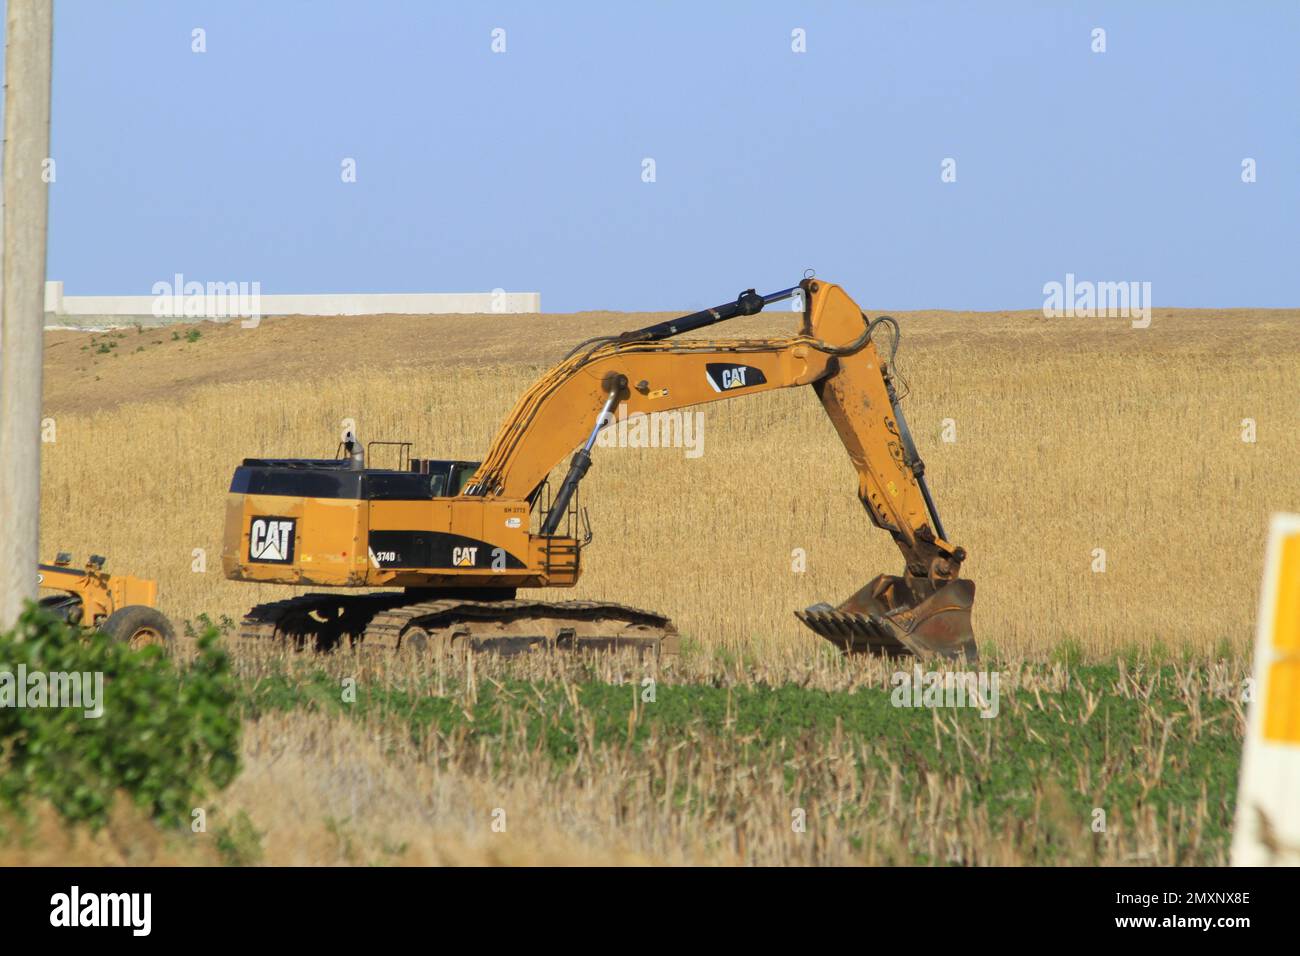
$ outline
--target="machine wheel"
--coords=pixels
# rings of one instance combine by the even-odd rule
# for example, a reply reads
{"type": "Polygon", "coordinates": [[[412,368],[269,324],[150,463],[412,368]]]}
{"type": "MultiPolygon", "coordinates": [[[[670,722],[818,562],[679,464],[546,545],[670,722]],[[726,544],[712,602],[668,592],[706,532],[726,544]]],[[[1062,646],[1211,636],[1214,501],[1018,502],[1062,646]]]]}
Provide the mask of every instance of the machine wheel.
{"type": "Polygon", "coordinates": [[[401,632],[399,647],[420,655],[426,655],[434,638],[423,628],[416,626],[411,626],[401,632]]]}
{"type": "Polygon", "coordinates": [[[118,642],[125,643],[134,649],[150,646],[170,647],[174,643],[175,637],[172,625],[164,615],[156,609],[141,605],[131,605],[117,610],[104,621],[99,630],[118,642]]]}
{"type": "Polygon", "coordinates": [[[442,657],[458,652],[469,646],[468,630],[463,627],[451,629],[436,629],[432,631],[416,624],[405,628],[400,634],[399,647],[423,656],[431,655],[442,657]]]}

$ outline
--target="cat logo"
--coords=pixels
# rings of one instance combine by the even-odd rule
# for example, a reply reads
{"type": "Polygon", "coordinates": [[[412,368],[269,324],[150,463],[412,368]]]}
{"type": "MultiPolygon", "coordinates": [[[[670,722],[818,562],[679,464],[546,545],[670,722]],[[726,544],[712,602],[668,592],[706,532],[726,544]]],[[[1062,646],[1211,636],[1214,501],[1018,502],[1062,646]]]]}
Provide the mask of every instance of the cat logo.
{"type": "Polygon", "coordinates": [[[452,550],[452,561],[454,566],[461,567],[472,567],[476,566],[477,547],[454,547],[452,550]]]}
{"type": "Polygon", "coordinates": [[[296,518],[258,517],[251,522],[249,533],[249,561],[268,563],[291,563],[293,558],[296,518]]]}
{"type": "Polygon", "coordinates": [[[706,363],[706,377],[714,391],[719,392],[754,386],[766,383],[765,375],[760,369],[745,365],[726,363],[706,363]]]}

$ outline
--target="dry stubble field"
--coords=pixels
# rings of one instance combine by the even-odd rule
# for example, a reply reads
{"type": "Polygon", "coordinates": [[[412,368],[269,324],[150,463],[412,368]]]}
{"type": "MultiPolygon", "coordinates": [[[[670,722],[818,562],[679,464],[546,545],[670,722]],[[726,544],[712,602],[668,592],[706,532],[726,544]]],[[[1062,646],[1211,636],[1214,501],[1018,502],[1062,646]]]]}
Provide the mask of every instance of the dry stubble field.
{"type": "MultiPolygon", "coordinates": [[[[810,390],[788,391],[704,408],[704,455],[688,460],[681,449],[599,449],[583,493],[597,533],[577,595],[621,600],[670,613],[695,649],[659,671],[660,701],[641,703],[635,662],[385,662],[236,651],[245,696],[244,771],[215,804],[226,847],[161,838],[127,812],[101,835],[17,859],[121,861],[365,862],[1154,863],[1224,862],[1244,712],[1233,694],[1245,673],[1268,512],[1300,508],[1293,470],[1300,444],[1294,385],[1300,342],[1297,312],[1159,310],[1144,331],[1123,320],[1044,319],[1036,314],[903,313],[899,364],[913,391],[906,407],[951,537],[969,550],[968,572],[978,583],[975,632],[1006,678],[1001,719],[889,707],[889,663],[837,661],[790,613],[817,600],[838,601],[899,559],[855,501],[853,472],[810,390]],[[363,688],[359,704],[340,708],[337,682],[351,675],[363,688]],[[1105,836],[1088,832],[1094,807],[1112,814],[1105,836]],[[496,809],[509,812],[509,837],[489,829],[496,809]],[[793,549],[806,550],[807,571],[791,571],[793,549]],[[1092,571],[1095,548],[1106,549],[1106,572],[1092,571]],[[1241,441],[1245,418],[1256,422],[1256,442],[1241,441]],[[955,423],[956,442],[941,441],[942,420],[955,423]]],[[[44,450],[43,548],[108,553],[114,568],[159,578],[164,609],[178,620],[231,615],[287,590],[223,582],[218,561],[223,500],[230,471],[242,456],[331,455],[342,418],[354,418],[364,439],[412,439],[417,455],[478,458],[518,392],[575,340],[664,317],[600,313],[572,316],[274,319],[251,331],[232,326],[49,335],[46,408],[58,435],[44,450]],[[194,548],[207,551],[207,573],[193,572],[194,548]]],[[[795,317],[779,312],[721,327],[735,337],[785,334],[795,317]]]]}

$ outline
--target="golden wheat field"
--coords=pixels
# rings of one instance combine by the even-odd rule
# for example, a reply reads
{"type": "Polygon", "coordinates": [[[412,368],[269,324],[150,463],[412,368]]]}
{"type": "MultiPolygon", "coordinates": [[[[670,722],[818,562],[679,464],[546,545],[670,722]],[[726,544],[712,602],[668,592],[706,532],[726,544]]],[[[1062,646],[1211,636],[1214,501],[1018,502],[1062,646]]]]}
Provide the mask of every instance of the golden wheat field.
{"type": "MultiPolygon", "coordinates": [[[[1300,360],[1300,313],[1281,310],[1156,310],[1150,328],[1134,330],[1126,319],[1045,319],[1034,313],[901,313],[900,368],[911,388],[905,407],[950,537],[971,554],[964,571],[978,583],[974,623],[982,647],[1033,657],[1069,640],[1094,657],[1134,644],[1205,651],[1246,644],[1251,632],[1267,516],[1274,510],[1299,510],[1300,409],[1293,393],[1300,360]]],[[[106,553],[111,570],[158,578],[163,609],[180,622],[200,614],[235,616],[290,589],[223,581],[219,559],[223,498],[232,469],[245,456],[332,457],[344,419],[354,419],[362,439],[411,439],[415,455],[478,459],[515,398],[545,367],[586,336],[645,325],[662,315],[593,313],[570,316],[470,316],[270,319],[254,330],[216,324],[100,333],[49,332],[46,411],[56,440],[43,445],[42,550],[106,553]]],[[[816,601],[837,603],[879,572],[897,573],[900,561],[887,536],[872,527],[856,499],[854,471],[810,389],[793,389],[703,407],[702,455],[690,459],[682,448],[598,448],[582,494],[596,532],[575,597],[596,596],[662,611],[698,644],[797,659],[817,641],[791,613],[816,601]]],[[[785,334],[795,318],[777,312],[720,327],[737,338],[785,334]]]]}

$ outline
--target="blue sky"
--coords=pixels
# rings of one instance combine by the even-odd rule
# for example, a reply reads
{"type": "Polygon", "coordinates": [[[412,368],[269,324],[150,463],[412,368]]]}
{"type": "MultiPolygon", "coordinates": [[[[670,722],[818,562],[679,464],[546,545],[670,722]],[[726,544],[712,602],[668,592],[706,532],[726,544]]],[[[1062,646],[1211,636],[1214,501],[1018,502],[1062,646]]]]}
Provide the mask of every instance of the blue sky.
{"type": "Polygon", "coordinates": [[[798,3],[792,2],[490,3],[57,0],[48,273],[73,294],[147,294],[156,280],[259,281],[263,292],[538,290],[547,312],[602,308],[684,310],[714,304],[751,285],[764,292],[794,284],[807,267],[847,287],[866,308],[1039,308],[1043,284],[1072,273],[1082,279],[1151,281],[1155,306],[1295,306],[1300,167],[1300,3],[798,3]],[[1256,160],[1257,182],[1241,182],[1241,161],[1256,160]],[[1091,51],[1093,28],[1106,29],[1106,53],[1091,51]],[[807,53],[791,52],[793,29],[805,29],[807,53]],[[193,28],[206,31],[206,53],[191,52],[193,28]],[[956,183],[940,181],[944,159],[956,159],[956,183]],[[356,183],[341,181],[343,159],[356,159],[356,183]],[[506,53],[492,53],[492,30],[505,29],[506,53]],[[655,160],[655,183],[641,181],[644,158],[655,160]]]}

